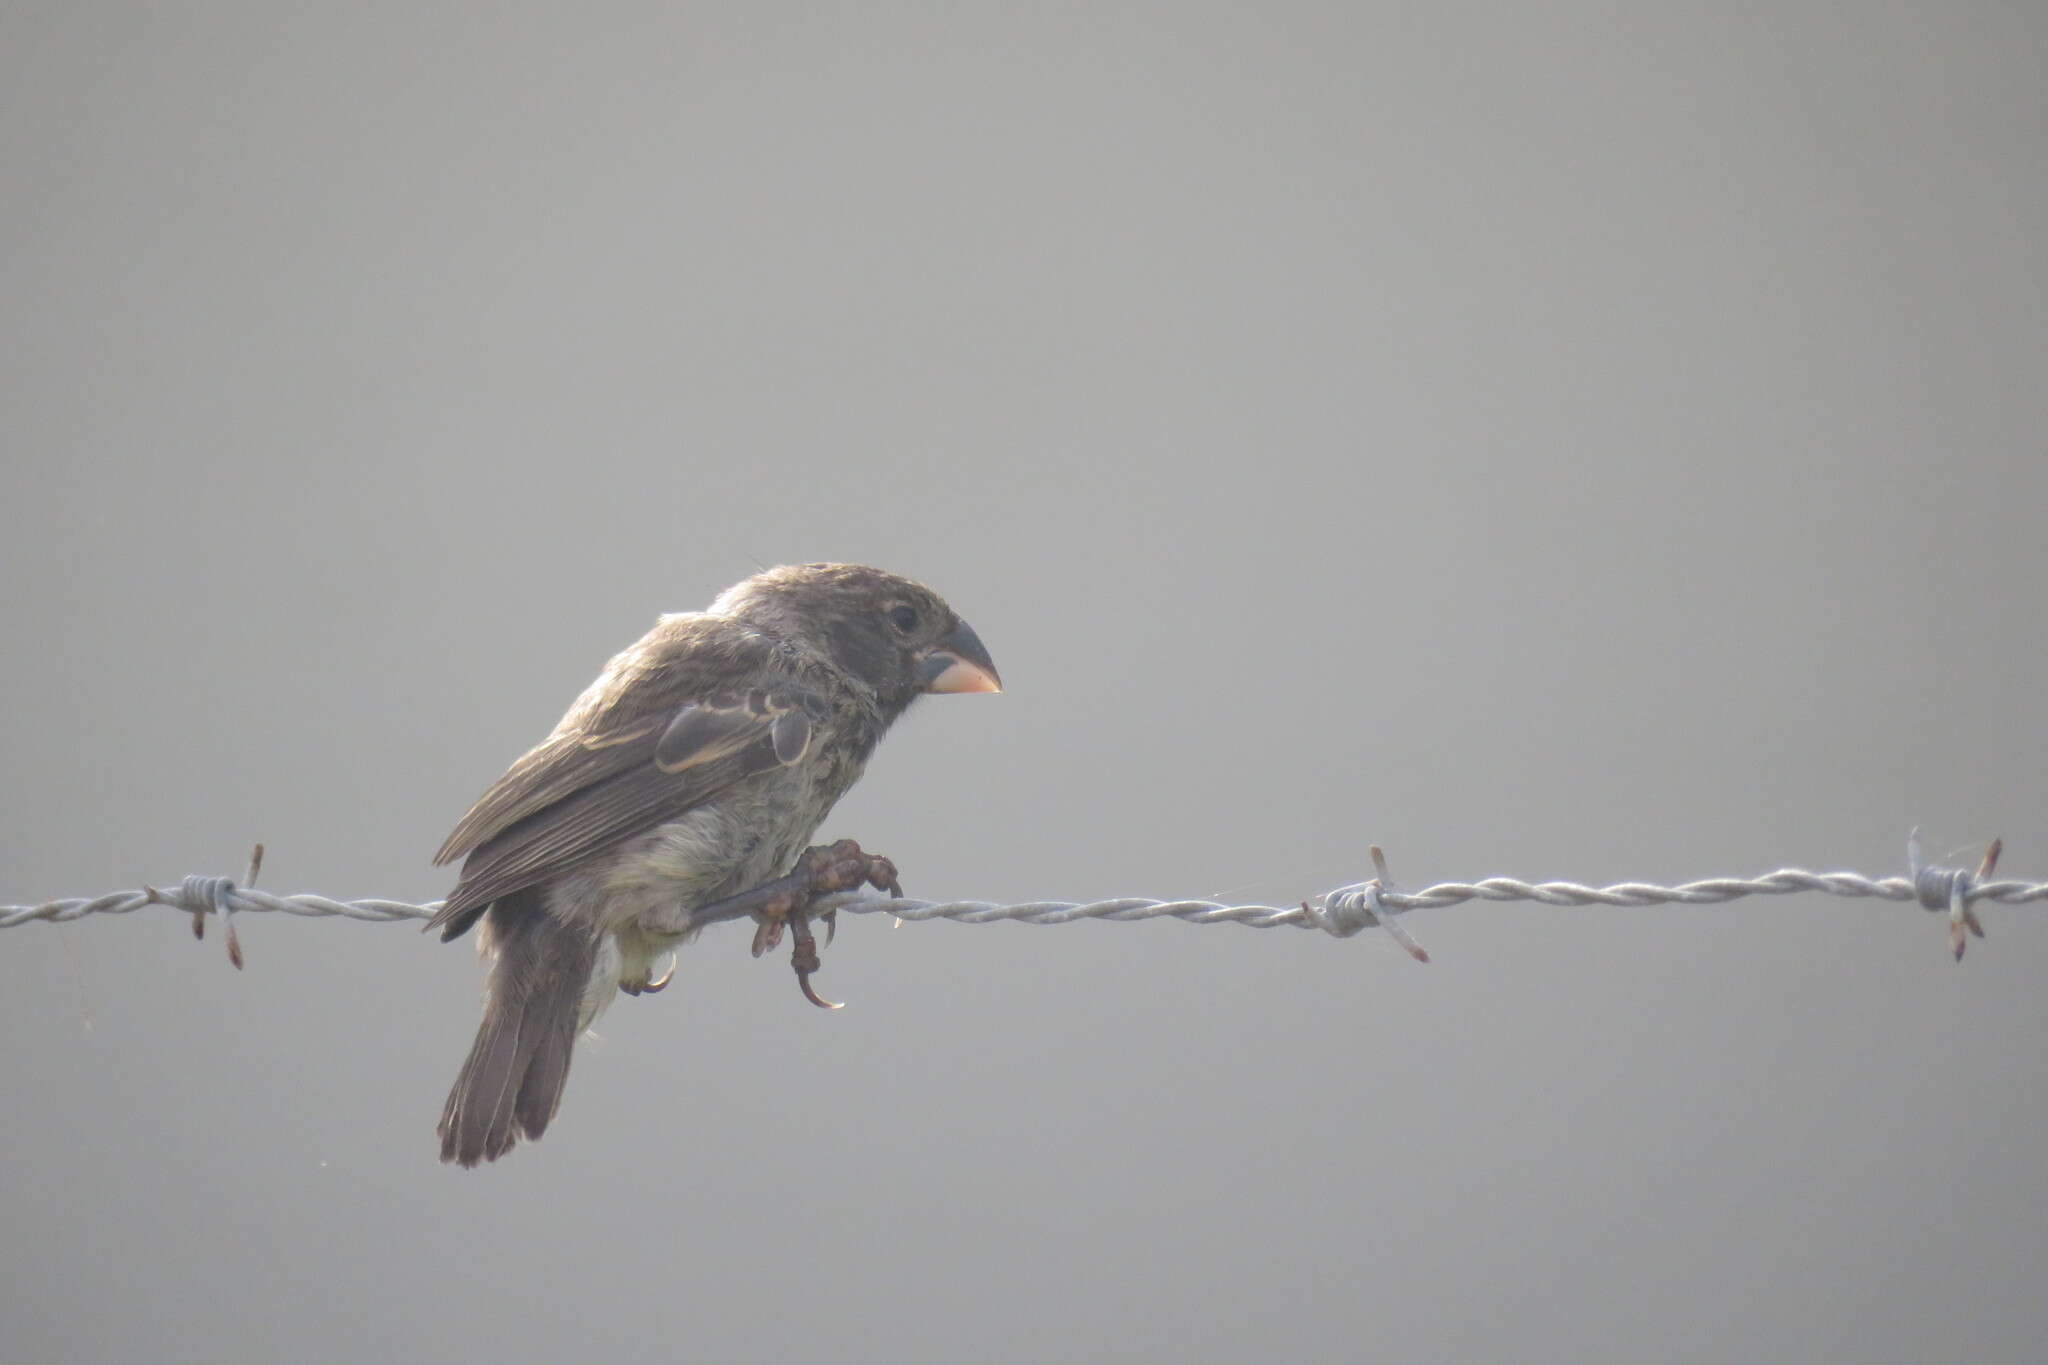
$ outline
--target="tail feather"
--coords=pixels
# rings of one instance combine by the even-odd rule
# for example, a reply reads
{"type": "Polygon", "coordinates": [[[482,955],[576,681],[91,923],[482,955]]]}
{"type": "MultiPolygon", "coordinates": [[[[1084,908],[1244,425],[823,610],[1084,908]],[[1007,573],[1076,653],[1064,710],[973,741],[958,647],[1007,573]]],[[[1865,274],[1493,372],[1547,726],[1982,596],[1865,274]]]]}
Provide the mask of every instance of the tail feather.
{"type": "Polygon", "coordinates": [[[513,1107],[513,1122],[531,1138],[539,1138],[559,1108],[566,1084],[576,1032],[578,999],[565,1014],[560,1012],[541,1022],[542,1033],[534,1045],[524,1078],[520,1083],[513,1107]]]}
{"type": "Polygon", "coordinates": [[[548,914],[537,890],[526,890],[492,904],[486,924],[488,946],[495,951],[483,1017],[474,1044],[448,1098],[439,1127],[442,1160],[468,1167],[503,1156],[522,1138],[540,1138],[559,1107],[567,1078],[582,999],[596,956],[589,935],[564,925],[548,914]]]}

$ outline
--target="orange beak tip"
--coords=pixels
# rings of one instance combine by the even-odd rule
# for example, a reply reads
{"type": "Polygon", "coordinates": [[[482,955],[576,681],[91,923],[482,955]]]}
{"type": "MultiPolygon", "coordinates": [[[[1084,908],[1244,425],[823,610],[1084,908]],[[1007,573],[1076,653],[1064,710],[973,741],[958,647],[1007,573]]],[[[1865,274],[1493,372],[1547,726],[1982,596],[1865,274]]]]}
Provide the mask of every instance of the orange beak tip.
{"type": "Polygon", "coordinates": [[[998,693],[1002,691],[1000,680],[993,671],[958,656],[934,656],[934,663],[942,657],[951,659],[925,686],[925,690],[932,693],[998,693]]]}

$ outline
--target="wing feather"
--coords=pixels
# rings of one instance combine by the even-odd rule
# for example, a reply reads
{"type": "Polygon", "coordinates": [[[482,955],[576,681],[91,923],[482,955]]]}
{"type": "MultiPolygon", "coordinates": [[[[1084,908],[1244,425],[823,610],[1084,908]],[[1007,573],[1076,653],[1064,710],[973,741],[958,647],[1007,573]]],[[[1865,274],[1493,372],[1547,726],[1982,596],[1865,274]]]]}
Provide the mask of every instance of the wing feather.
{"type": "Polygon", "coordinates": [[[615,734],[593,736],[555,735],[523,756],[473,805],[436,854],[435,865],[446,864],[469,853],[497,833],[585,787],[645,761],[645,744],[656,727],[651,724],[615,734]]]}
{"type": "Polygon", "coordinates": [[[823,697],[793,679],[779,676],[746,692],[705,687],[714,669],[729,678],[734,665],[756,664],[756,678],[781,661],[768,641],[710,618],[669,618],[670,639],[661,639],[663,627],[616,659],[550,738],[521,758],[474,806],[443,845],[438,862],[468,855],[459,883],[430,924],[450,939],[466,930],[491,902],[685,813],[747,777],[795,762],[808,749],[813,726],[829,712],[823,697]]]}

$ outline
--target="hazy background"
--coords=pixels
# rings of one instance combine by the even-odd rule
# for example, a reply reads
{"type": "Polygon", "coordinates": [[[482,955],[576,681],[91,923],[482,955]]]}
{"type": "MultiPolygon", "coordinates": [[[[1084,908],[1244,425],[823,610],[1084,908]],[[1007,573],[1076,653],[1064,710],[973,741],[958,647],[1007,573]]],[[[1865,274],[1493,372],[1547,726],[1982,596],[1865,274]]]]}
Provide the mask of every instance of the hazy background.
{"type": "MultiPolygon", "coordinates": [[[[427,859],[467,804],[658,611],[697,607],[762,561],[864,559],[927,579],[981,630],[1011,692],[921,706],[826,827],[897,857],[913,894],[1011,898],[1139,894],[1285,902],[1367,874],[1372,840],[1408,885],[1488,875],[1673,880],[1800,866],[1898,872],[1911,824],[1960,860],[2003,833],[2013,876],[2048,875],[2041,703],[2048,409],[2048,18],[2038,6],[1103,6],[173,7],[8,4],[0,37],[4,452],[4,903],[238,872],[260,837],[269,889],[434,900],[453,880],[427,859]]],[[[1178,925],[844,927],[818,983],[850,1008],[823,1015],[729,925],[686,954],[673,991],[611,1012],[545,1142],[476,1173],[439,1166],[433,1126],[478,1014],[475,959],[404,927],[250,918],[245,973],[163,911],[0,937],[0,1357],[10,1362],[745,1359],[2013,1360],[2047,1337],[2048,926],[2039,908],[1986,909],[1991,938],[1956,967],[1937,916],[1815,896],[1692,911],[1468,907],[1411,917],[1434,966],[1366,938],[1178,925]]]]}

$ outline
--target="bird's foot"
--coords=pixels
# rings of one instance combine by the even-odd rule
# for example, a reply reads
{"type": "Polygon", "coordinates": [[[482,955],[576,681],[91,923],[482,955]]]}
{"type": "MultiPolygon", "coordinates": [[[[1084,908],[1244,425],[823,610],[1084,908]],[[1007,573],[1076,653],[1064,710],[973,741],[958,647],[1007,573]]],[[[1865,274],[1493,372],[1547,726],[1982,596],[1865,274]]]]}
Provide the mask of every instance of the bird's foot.
{"type": "Polygon", "coordinates": [[[642,983],[619,982],[619,989],[624,993],[635,996],[660,993],[670,984],[676,971],[677,961],[676,954],[670,953],[667,968],[658,979],[651,979],[642,983]]]}
{"type": "MultiPolygon", "coordinates": [[[[822,897],[870,885],[897,898],[903,895],[894,863],[885,857],[865,853],[854,839],[842,839],[830,845],[808,848],[799,858],[791,873],[700,910],[742,908],[759,921],[751,950],[756,958],[780,944],[785,924],[791,927],[793,946],[791,962],[804,997],[822,1008],[839,1008],[813,991],[809,978],[820,966],[817,943],[810,927],[812,903],[822,897]]],[[[836,932],[836,910],[828,908],[814,916],[826,922],[828,946],[836,932]]]]}

